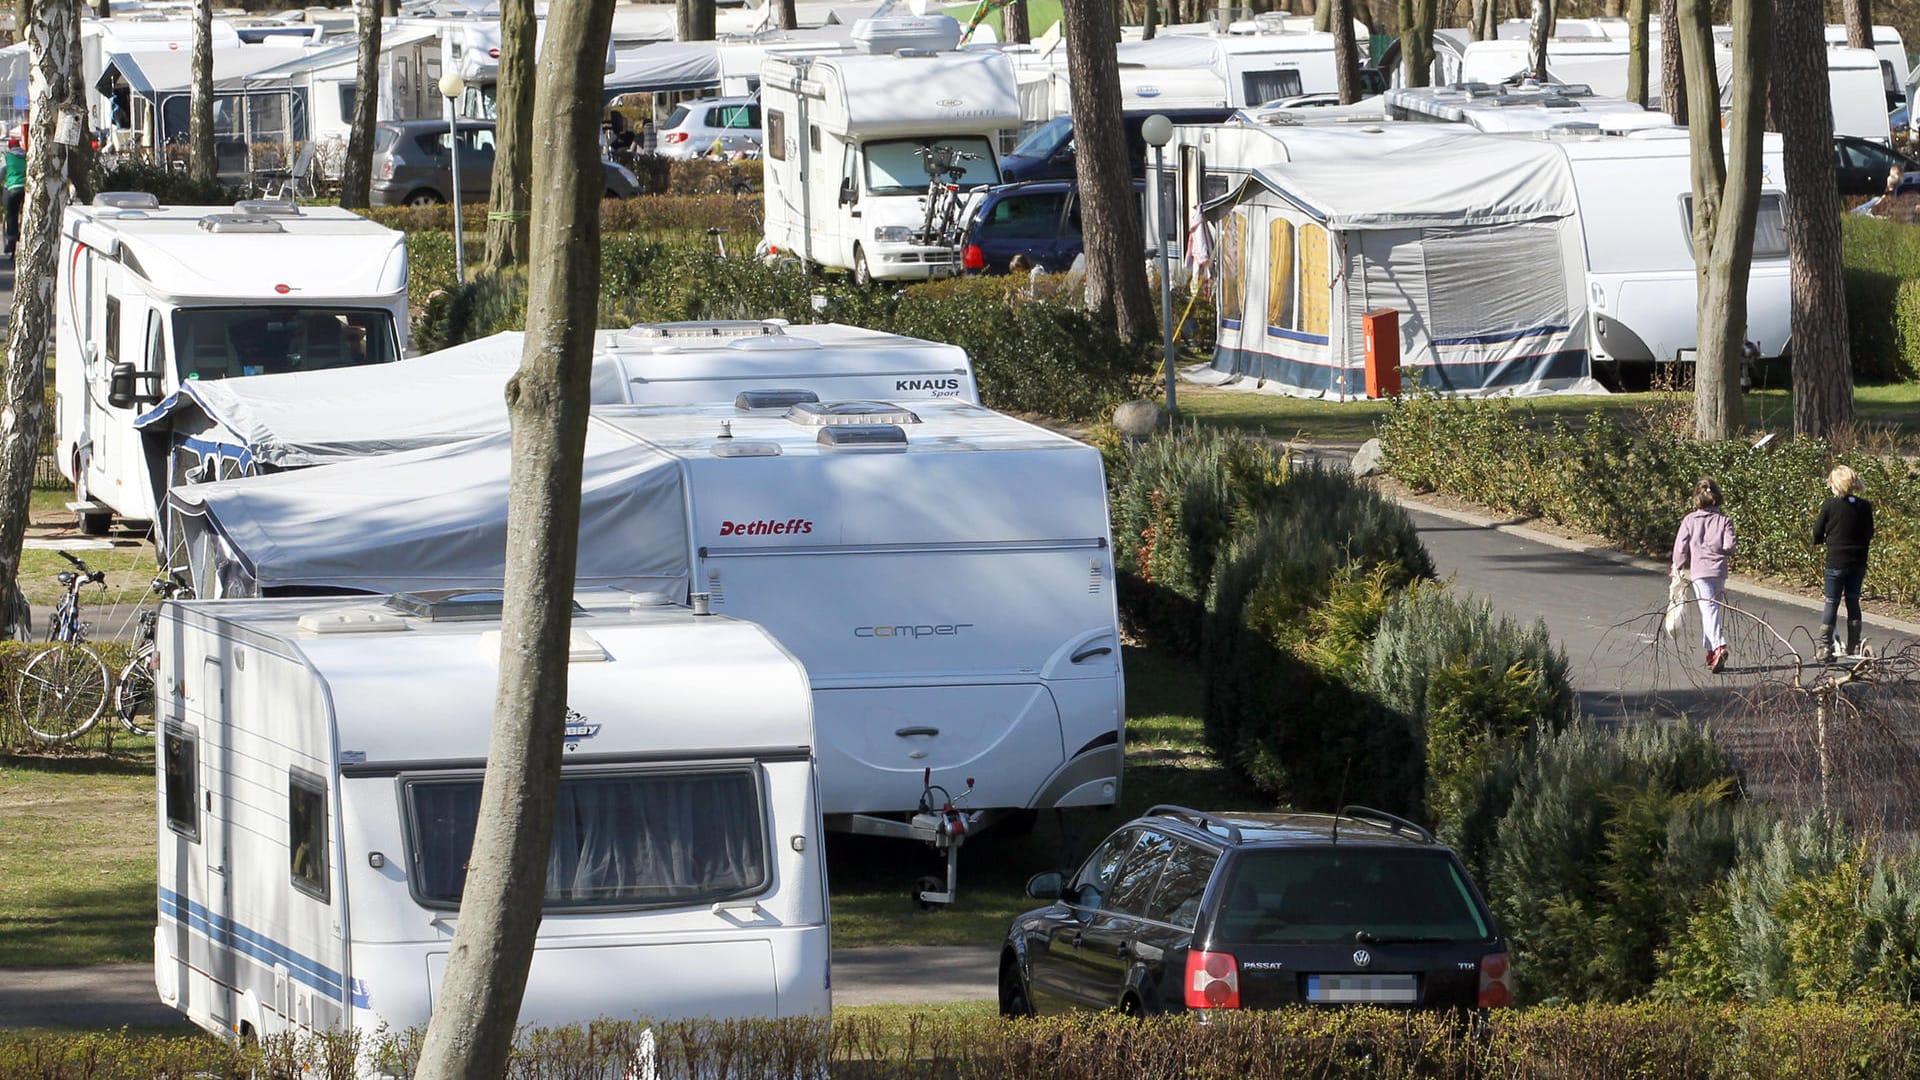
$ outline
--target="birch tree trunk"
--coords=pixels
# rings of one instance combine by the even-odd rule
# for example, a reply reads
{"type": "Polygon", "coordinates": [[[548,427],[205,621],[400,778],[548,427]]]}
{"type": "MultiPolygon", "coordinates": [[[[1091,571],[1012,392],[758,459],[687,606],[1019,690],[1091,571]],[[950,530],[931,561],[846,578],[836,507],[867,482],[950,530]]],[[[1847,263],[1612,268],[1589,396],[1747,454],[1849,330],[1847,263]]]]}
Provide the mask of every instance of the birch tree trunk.
{"type": "Polygon", "coordinates": [[[189,174],[196,183],[208,184],[217,182],[217,164],[215,147],[213,109],[213,65],[211,24],[212,12],[211,0],[195,0],[193,20],[194,30],[189,141],[189,174]]]}
{"type": "Polygon", "coordinates": [[[1360,90],[1358,74],[1359,60],[1358,47],[1354,32],[1351,0],[1330,0],[1329,4],[1339,100],[1343,104],[1350,104],[1359,100],[1360,90]]]}
{"type": "Polygon", "coordinates": [[[68,145],[59,138],[63,118],[74,135],[84,130],[82,116],[70,107],[83,74],[73,64],[73,40],[79,34],[76,0],[35,0],[21,33],[29,47],[29,108],[26,187],[14,269],[14,291],[7,342],[5,403],[0,409],[0,564],[0,597],[14,597],[41,435],[45,425],[45,364],[55,327],[55,302],[60,226],[66,204],[66,170],[68,145]]]}
{"type": "Polygon", "coordinates": [[[1729,439],[1743,428],[1743,405],[1739,383],[1747,318],[1747,290],[1758,207],[1762,143],[1767,109],[1766,89],[1772,37],[1772,0],[1733,0],[1733,69],[1727,137],[1728,153],[1722,157],[1719,96],[1715,74],[1710,0],[1680,0],[1681,46],[1686,73],[1691,123],[1693,238],[1699,307],[1695,361],[1695,437],[1704,441],[1729,439]]]}
{"type": "Polygon", "coordinates": [[[1831,140],[1832,112],[1829,94],[1796,92],[1797,88],[1822,85],[1827,77],[1823,6],[1819,0],[1778,0],[1771,99],[1783,142],[1785,176],[1784,209],[1791,270],[1792,395],[1794,434],[1830,439],[1852,435],[1854,413],[1841,242],[1841,220],[1831,140]]]}
{"type": "MultiPolygon", "coordinates": [[[[378,116],[379,60],[381,45],[382,23],[380,0],[358,0],[357,21],[359,25],[354,107],[345,159],[343,164],[340,206],[349,210],[369,207],[374,135],[378,116]]],[[[431,92],[439,93],[436,86],[431,92]]]]}
{"type": "Polygon", "coordinates": [[[1689,125],[1689,115],[1687,105],[1685,66],[1682,62],[1680,39],[1681,33],[1678,12],[1678,0],[1661,0],[1661,15],[1662,33],[1661,48],[1662,110],[1668,113],[1676,124],[1689,125]]]}
{"type": "Polygon", "coordinates": [[[528,257],[533,108],[537,24],[532,0],[500,0],[501,51],[496,89],[495,162],[490,181],[490,205],[486,223],[485,266],[495,272],[525,262],[528,257]]]}
{"type": "MultiPolygon", "coordinates": [[[[77,30],[70,37],[70,51],[69,70],[76,73],[68,82],[68,107],[75,115],[85,118],[79,142],[66,148],[67,156],[65,171],[68,180],[70,201],[83,204],[90,202],[94,193],[90,172],[95,155],[91,145],[92,123],[87,104],[82,34],[77,30]]],[[[86,10],[80,0],[74,0],[76,19],[86,10]]]]}
{"type": "Polygon", "coordinates": [[[504,1076],[540,921],[564,742],[570,621],[578,541],[580,497],[599,274],[601,175],[598,138],[604,71],[614,0],[553,0],[547,21],[546,54],[534,100],[537,133],[527,329],[522,365],[506,388],[512,436],[500,667],[494,722],[475,836],[456,930],[416,1075],[431,1080],[504,1076]]]}
{"type": "Polygon", "coordinates": [[[1146,282],[1143,240],[1123,127],[1117,57],[1113,42],[1116,27],[1110,0],[1062,0],[1062,28],[1067,51],[1074,131],[1078,150],[1075,156],[1086,264],[1086,297],[1088,308],[1114,320],[1121,333],[1135,338],[1150,333],[1154,324],[1153,306],[1146,282]]]}

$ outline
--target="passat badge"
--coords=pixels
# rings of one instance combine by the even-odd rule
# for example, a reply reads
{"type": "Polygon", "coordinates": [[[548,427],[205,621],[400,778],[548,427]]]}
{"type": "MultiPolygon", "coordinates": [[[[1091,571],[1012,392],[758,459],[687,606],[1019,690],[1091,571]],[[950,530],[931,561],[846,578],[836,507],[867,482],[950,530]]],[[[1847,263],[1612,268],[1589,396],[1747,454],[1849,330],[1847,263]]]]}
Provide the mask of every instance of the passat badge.
{"type": "Polygon", "coordinates": [[[1353,962],[1358,967],[1364,968],[1369,966],[1372,958],[1370,954],[1366,949],[1356,950],[1353,956],[1353,962]]]}

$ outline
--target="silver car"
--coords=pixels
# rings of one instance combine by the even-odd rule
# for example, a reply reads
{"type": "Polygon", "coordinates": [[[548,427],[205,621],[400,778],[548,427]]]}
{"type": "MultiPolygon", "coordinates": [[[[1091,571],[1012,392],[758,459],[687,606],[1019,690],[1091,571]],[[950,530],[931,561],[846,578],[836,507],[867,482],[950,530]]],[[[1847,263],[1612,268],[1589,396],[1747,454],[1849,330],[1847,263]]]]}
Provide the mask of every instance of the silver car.
{"type": "Polygon", "coordinates": [[[747,97],[694,99],[682,103],[674,109],[658,132],[657,151],[667,157],[683,159],[698,157],[718,150],[725,153],[758,152],[762,145],[760,106],[756,99],[747,97]]]}
{"type": "MultiPolygon", "coordinates": [[[[370,200],[376,206],[437,204],[447,202],[452,188],[451,142],[448,123],[440,120],[387,121],[376,125],[370,200]]],[[[458,121],[460,186],[463,202],[483,201],[489,196],[495,148],[494,123],[483,120],[458,121]]],[[[639,193],[641,184],[629,170],[613,161],[602,160],[607,198],[625,199],[639,193]]]]}

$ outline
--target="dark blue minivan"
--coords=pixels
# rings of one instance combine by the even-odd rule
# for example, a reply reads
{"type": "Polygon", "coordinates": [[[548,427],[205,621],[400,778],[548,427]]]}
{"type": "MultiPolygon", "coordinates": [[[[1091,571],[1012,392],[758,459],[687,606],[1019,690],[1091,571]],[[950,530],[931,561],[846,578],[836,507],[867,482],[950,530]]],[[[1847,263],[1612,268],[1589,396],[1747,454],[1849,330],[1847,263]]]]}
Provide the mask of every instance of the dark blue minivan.
{"type": "MultiPolygon", "coordinates": [[[[968,271],[1005,274],[1014,255],[1025,255],[1030,264],[1048,272],[1065,272],[1083,250],[1077,183],[1070,180],[1045,180],[997,186],[986,192],[969,225],[961,260],[968,271]]],[[[1144,192],[1144,181],[1135,180],[1136,195],[1144,192]]]]}
{"type": "MultiPolygon", "coordinates": [[[[1000,161],[1003,179],[1010,182],[1048,179],[1075,180],[1075,147],[1072,116],[1066,115],[1055,118],[1035,129],[1000,161]]],[[[1141,130],[1144,120],[1155,112],[1124,112],[1123,119],[1132,175],[1137,180],[1144,179],[1148,152],[1141,130]]],[[[1227,108],[1211,109],[1176,109],[1159,111],[1176,125],[1220,123],[1232,117],[1236,110],[1227,108]]]]}

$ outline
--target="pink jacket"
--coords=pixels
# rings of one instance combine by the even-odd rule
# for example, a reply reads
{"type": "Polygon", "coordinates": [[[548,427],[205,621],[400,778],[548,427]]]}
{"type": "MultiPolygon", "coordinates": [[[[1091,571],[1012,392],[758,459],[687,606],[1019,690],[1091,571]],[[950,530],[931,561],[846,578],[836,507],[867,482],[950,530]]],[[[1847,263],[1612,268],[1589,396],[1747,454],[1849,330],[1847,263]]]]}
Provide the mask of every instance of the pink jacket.
{"type": "Polygon", "coordinates": [[[1691,511],[1681,522],[1673,548],[1672,565],[1675,570],[1686,569],[1690,577],[1697,579],[1725,578],[1729,571],[1729,561],[1737,543],[1734,527],[1729,516],[1717,509],[1691,511]]]}

